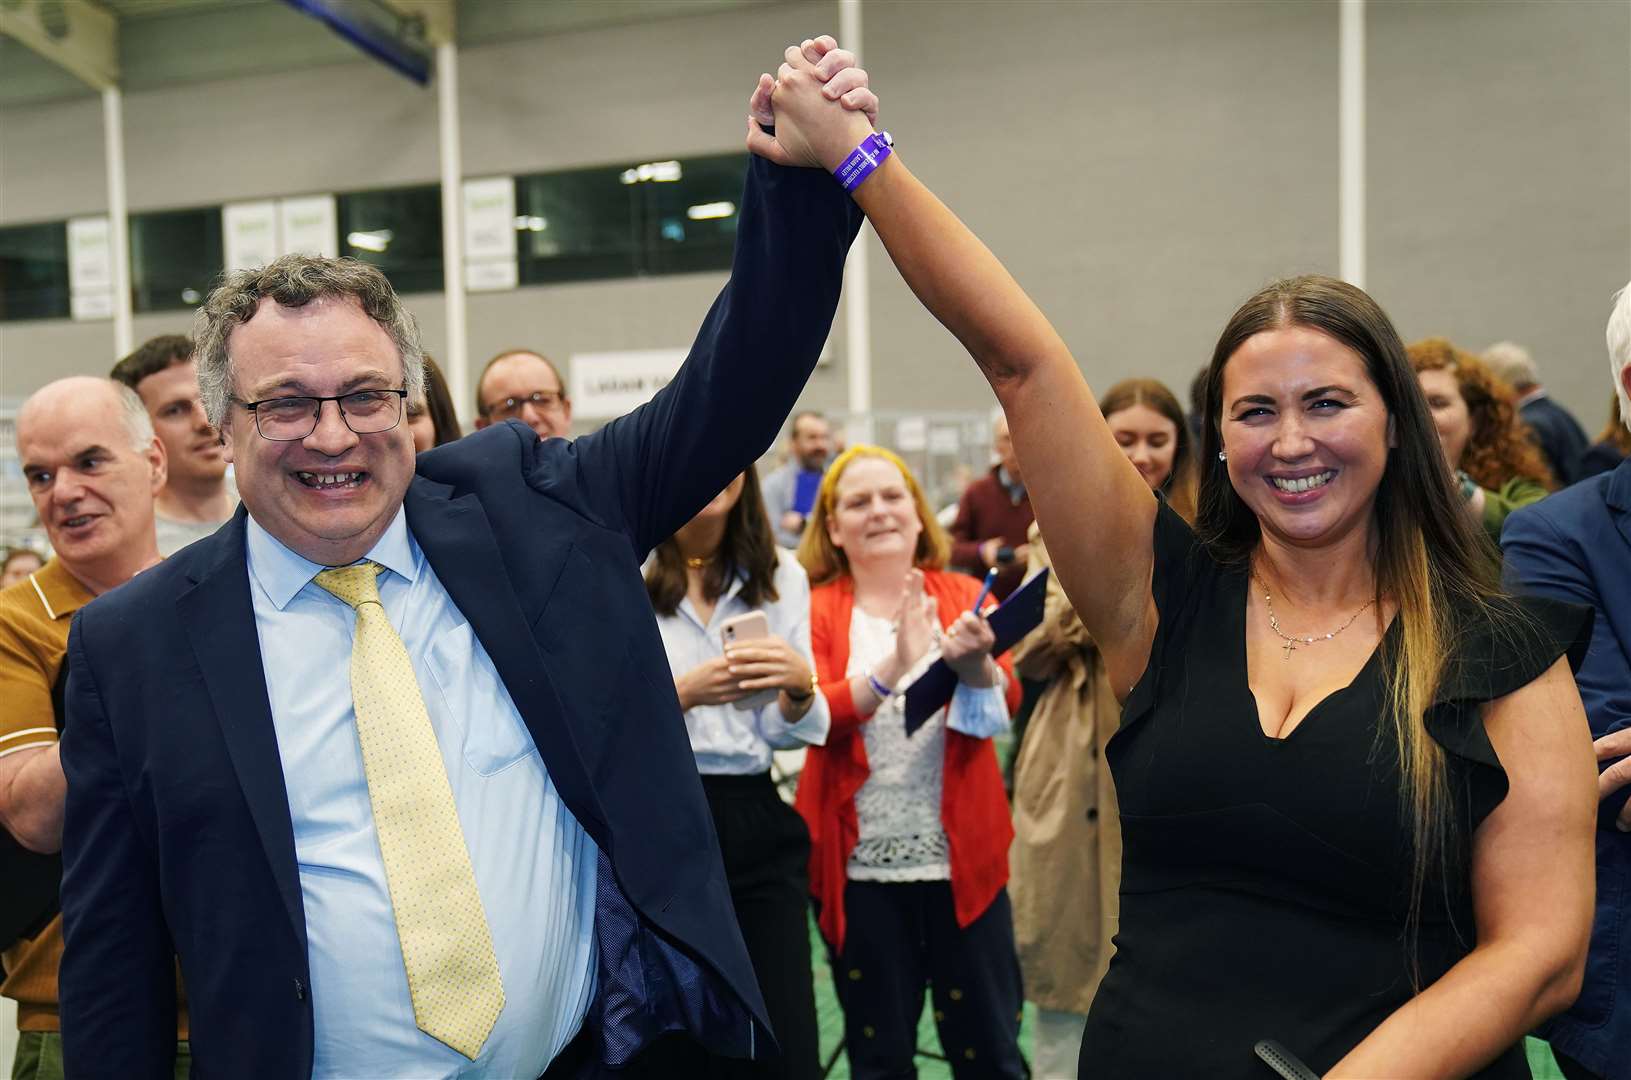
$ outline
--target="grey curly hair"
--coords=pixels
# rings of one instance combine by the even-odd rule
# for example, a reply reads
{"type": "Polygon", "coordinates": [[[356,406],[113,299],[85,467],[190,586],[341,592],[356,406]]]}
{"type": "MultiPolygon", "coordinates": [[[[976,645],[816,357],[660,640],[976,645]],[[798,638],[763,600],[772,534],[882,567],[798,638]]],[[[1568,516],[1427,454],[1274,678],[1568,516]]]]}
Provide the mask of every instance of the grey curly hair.
{"type": "Polygon", "coordinates": [[[425,381],[423,357],[417,323],[403,307],[384,274],[373,265],[351,258],[334,259],[305,255],[285,255],[262,267],[227,273],[197,311],[192,334],[201,400],[210,424],[222,428],[233,392],[233,379],[228,344],[232,330],[252,319],[262,299],[268,297],[283,306],[298,308],[322,297],[347,297],[356,299],[364,311],[385,330],[399,350],[410,400],[423,398],[425,381]]]}

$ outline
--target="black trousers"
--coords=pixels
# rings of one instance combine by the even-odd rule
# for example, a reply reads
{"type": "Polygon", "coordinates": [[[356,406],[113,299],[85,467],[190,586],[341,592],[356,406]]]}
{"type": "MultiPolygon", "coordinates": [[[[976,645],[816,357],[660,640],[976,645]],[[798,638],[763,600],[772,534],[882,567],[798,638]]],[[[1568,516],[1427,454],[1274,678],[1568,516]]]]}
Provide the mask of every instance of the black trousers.
{"type": "Polygon", "coordinates": [[[779,1057],[758,1063],[716,1058],[706,1075],[721,1080],[813,1080],[820,1076],[819,1045],[810,950],[808,869],[810,838],[802,818],[780,798],[768,773],[749,776],[702,775],[703,788],[714,820],[735,911],[781,1053],[779,1057]]]}
{"type": "Polygon", "coordinates": [[[844,950],[834,961],[834,978],[845,1019],[846,1047],[854,1080],[909,1080],[917,1076],[914,1056],[926,985],[931,988],[937,1031],[955,1078],[1024,1078],[1029,1074],[1018,1044],[1024,1002],[1009,901],[1005,889],[967,929],[958,926],[949,882],[876,883],[851,881],[845,889],[846,938],[844,950]]]}

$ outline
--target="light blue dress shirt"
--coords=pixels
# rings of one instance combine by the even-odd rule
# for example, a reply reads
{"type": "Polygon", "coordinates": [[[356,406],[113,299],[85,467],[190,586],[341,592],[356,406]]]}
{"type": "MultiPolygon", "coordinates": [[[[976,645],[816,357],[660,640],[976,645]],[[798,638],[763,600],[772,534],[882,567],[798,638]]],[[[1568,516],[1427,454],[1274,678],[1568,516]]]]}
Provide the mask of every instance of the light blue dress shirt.
{"type": "Polygon", "coordinates": [[[290,551],[250,518],[247,528],[248,565],[257,630],[290,810],[307,928],[315,1033],[314,1077],[537,1077],[580,1028],[595,988],[596,846],[559,798],[524,722],[490,659],[415,542],[401,511],[367,558],[387,569],[378,576],[382,605],[408,651],[443,758],[495,949],[507,1002],[475,1062],[420,1031],[415,1023],[355,726],[349,671],[355,613],[311,580],[323,568],[290,551]]]}
{"type": "MultiPolygon", "coordinates": [[[[704,775],[748,775],[768,772],[774,751],[824,744],[832,723],[826,699],[818,692],[808,711],[796,722],[788,723],[774,697],[755,707],[739,708],[734,704],[695,706],[683,715],[699,770],[704,775]]],[[[810,637],[810,591],[806,572],[791,553],[777,548],[778,563],[773,580],[779,599],[751,609],[740,596],[743,579],[739,578],[717,602],[710,620],[702,621],[689,598],[683,598],[674,615],[656,617],[674,677],[724,654],[720,628],[730,619],[757,609],[765,614],[770,633],[785,640],[813,666],[810,637]]]]}

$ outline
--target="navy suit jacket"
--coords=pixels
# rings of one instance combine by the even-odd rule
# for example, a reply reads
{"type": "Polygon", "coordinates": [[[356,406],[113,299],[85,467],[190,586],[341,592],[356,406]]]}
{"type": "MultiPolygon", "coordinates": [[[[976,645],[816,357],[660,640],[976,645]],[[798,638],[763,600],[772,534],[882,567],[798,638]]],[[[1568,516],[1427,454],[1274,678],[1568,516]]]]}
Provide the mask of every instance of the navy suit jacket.
{"type": "MultiPolygon", "coordinates": [[[[744,196],[732,279],[715,303],[680,374],[648,404],[577,441],[541,440],[513,421],[423,455],[405,499],[408,527],[491,658],[528,727],[561,798],[601,849],[595,930],[601,949],[598,990],[587,1023],[598,1042],[589,1071],[626,1062],[664,1032],[683,1031],[720,1053],[765,1056],[773,1047],[756,981],[736,924],[718,848],[640,569],[641,559],[765,452],[797,398],[831,329],[847,250],[862,219],[848,198],[824,172],[778,168],[754,158],[744,196]]],[[[175,1047],[174,957],[179,956],[188,999],[195,1076],[286,1078],[311,1074],[314,1022],[305,923],[290,814],[254,624],[242,512],[224,528],[82,609],[71,631],[67,719],[60,752],[68,779],[62,900],[66,945],[59,986],[69,1075],[168,1076],[175,1047]]]]}
{"type": "Polygon", "coordinates": [[[1520,411],[1521,419],[1529,425],[1560,486],[1570,485],[1580,478],[1578,469],[1581,458],[1588,448],[1588,440],[1578,421],[1564,408],[1548,396],[1543,396],[1523,406],[1520,411]]]}
{"type": "MultiPolygon", "coordinates": [[[[1584,481],[1509,515],[1501,537],[1507,580],[1512,589],[1592,605],[1596,615],[1589,650],[1575,677],[1595,739],[1631,725],[1631,459],[1610,472],[1584,481]]],[[[1623,790],[1602,803],[1597,836],[1597,902],[1584,985],[1572,1009],[1548,1024],[1544,1032],[1556,1047],[1600,1075],[1618,1080],[1631,1080],[1631,941],[1631,836],[1612,825],[1629,792],[1623,790]]]]}

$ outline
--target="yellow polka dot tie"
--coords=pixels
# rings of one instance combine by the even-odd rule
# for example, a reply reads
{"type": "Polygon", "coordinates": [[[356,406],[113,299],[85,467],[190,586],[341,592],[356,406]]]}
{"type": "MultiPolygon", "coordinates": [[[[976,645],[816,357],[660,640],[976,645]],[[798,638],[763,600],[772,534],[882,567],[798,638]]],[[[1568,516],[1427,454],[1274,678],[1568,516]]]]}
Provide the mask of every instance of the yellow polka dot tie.
{"type": "Polygon", "coordinates": [[[357,610],[350,671],[356,719],[369,795],[418,1028],[472,1060],[477,1056],[506,1001],[498,964],[442,757],[406,650],[381,605],[376,579],[381,566],[368,562],[318,573],[316,583],[357,610]]]}

